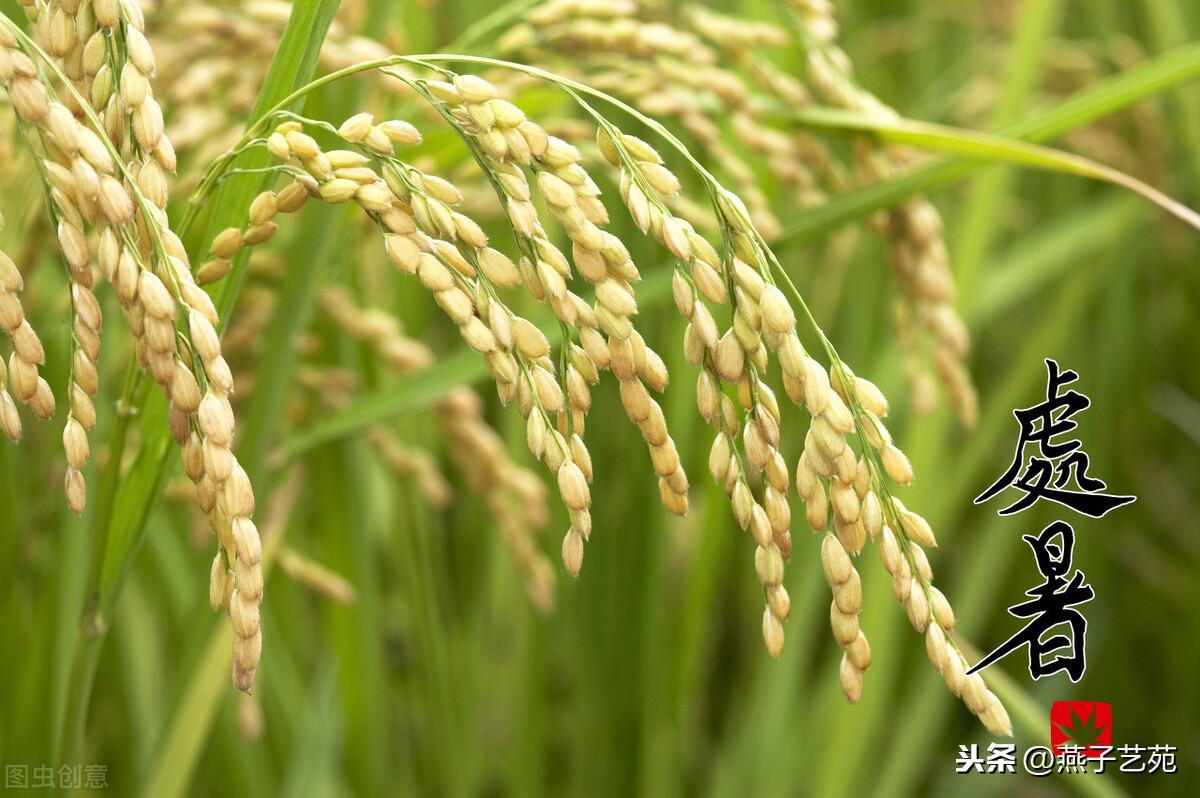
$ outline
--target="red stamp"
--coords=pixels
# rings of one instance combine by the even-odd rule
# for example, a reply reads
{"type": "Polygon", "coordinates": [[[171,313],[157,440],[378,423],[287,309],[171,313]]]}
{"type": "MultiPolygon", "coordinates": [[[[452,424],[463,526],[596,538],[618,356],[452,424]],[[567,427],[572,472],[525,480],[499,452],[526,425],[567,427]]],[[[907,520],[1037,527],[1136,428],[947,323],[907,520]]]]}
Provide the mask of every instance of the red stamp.
{"type": "Polygon", "coordinates": [[[1050,715],[1051,725],[1051,748],[1056,756],[1062,755],[1061,747],[1065,745],[1079,746],[1087,758],[1101,758],[1112,746],[1111,728],[1112,724],[1112,712],[1110,703],[1079,701],[1057,701],[1052,704],[1050,715]]]}

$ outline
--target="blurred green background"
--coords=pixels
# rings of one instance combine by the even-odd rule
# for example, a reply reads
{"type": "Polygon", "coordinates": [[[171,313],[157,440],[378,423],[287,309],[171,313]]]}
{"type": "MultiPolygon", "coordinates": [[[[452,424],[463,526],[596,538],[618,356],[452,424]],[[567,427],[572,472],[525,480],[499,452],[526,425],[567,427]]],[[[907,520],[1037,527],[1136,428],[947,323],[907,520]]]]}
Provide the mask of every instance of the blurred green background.
{"type": "MultiPolygon", "coordinates": [[[[942,213],[960,309],[975,339],[969,365],[980,395],[979,426],[964,430],[943,403],[927,418],[911,414],[888,308],[892,286],[883,242],[861,218],[811,240],[785,235],[774,248],[846,361],[893,398],[892,429],[918,475],[903,501],[932,522],[942,547],[930,552],[937,581],[955,606],[965,638],[988,650],[1018,628],[1004,610],[1039,580],[1023,535],[1067,514],[1042,505],[1008,519],[970,501],[1010,463],[1018,429],[1010,413],[1044,394],[1046,356],[1076,371],[1094,406],[1076,419],[1095,475],[1140,500],[1102,520],[1075,519],[1076,561],[1097,593],[1088,606],[1088,673],[1076,686],[1063,673],[1031,683],[1020,652],[991,668],[1012,678],[1001,694],[1014,717],[1018,750],[1044,742],[1050,702],[1071,699],[1112,702],[1114,743],[1178,745],[1178,774],[1150,777],[956,776],[958,746],[992,740],[928,667],[922,643],[894,599],[872,545],[860,560],[865,598],[863,625],[875,652],[860,705],[849,706],[840,692],[817,541],[798,525],[786,583],[794,601],[783,658],[770,661],[760,642],[761,592],[753,571],[753,548],[704,468],[710,434],[694,412],[693,372],[681,355],[682,325],[666,297],[642,304],[641,329],[674,375],[663,405],[693,483],[691,514],[679,520],[663,511],[640,436],[625,420],[614,385],[602,382],[588,426],[595,467],[594,532],[577,582],[558,568],[562,507],[538,540],[556,567],[557,607],[537,613],[488,512],[448,459],[419,392],[433,382],[482,376],[417,283],[388,274],[380,247],[341,212],[308,207],[272,244],[285,276],[262,282],[298,320],[287,349],[359,372],[363,391],[389,395],[405,411],[385,422],[403,439],[438,456],[456,497],[447,508],[430,507],[412,478],[398,477],[357,434],[308,448],[284,468],[268,459],[256,480],[262,525],[275,489],[302,471],[301,488],[283,528],[287,546],[346,579],[355,601],[343,606],[275,568],[267,585],[264,662],[252,702],[229,688],[226,621],[210,612],[205,598],[211,547],[188,500],[158,501],[103,640],[85,721],[72,717],[73,658],[91,542],[88,520],[71,517],[60,496],[61,452],[57,427],[32,425],[20,446],[0,445],[0,763],[105,763],[109,795],[518,795],[643,796],[1192,795],[1200,783],[1197,590],[1200,381],[1195,365],[1200,254],[1195,233],[1128,192],[1079,179],[993,166],[972,171],[928,195],[942,213]],[[316,281],[342,281],[366,304],[385,307],[441,355],[430,381],[395,377],[311,307],[316,281]]],[[[1200,6],[1183,0],[991,0],[837,2],[841,42],[862,85],[907,117],[992,131],[1030,116],[1200,36],[1200,6]]],[[[1194,80],[1054,138],[1053,144],[1128,171],[1193,207],[1200,205],[1200,85],[1194,80]]],[[[6,135],[0,245],[34,271],[25,301],[63,381],[66,331],[52,328],[61,286],[44,226],[23,222],[41,201],[21,145],[6,135]]],[[[491,2],[343,3],[343,22],[408,53],[439,52],[494,6],[491,2]]],[[[520,417],[478,384],[515,460],[529,466],[520,417]]],[[[282,384],[308,412],[277,430],[266,451],[284,446],[322,416],[284,371],[282,384]]],[[[339,87],[314,96],[305,113],[340,121],[364,96],[339,87]]],[[[427,134],[427,157],[448,174],[467,157],[446,132],[427,134]]],[[[613,223],[647,276],[663,259],[623,217],[613,223]]],[[[750,155],[785,229],[806,214],[750,155]]],[[[106,408],[93,449],[102,450],[125,361],[116,355],[98,406],[106,408]]],[[[714,8],[751,19],[780,20],[774,2],[713,3],[714,8]]],[[[803,442],[804,414],[786,409],[784,453],[793,465],[803,442]]],[[[261,352],[241,366],[280,380],[261,352]]],[[[772,55],[783,70],[802,70],[801,53],[772,55]]],[[[155,27],[169,43],[172,3],[155,27]]],[[[672,21],[676,4],[645,12],[672,21]]]]}

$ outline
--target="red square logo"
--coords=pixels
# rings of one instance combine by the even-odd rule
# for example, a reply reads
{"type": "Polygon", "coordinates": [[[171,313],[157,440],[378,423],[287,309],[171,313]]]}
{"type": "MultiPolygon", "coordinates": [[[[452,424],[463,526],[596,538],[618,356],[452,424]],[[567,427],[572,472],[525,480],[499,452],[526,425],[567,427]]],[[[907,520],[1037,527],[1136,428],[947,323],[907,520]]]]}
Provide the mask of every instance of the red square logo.
{"type": "Polygon", "coordinates": [[[1083,749],[1083,754],[1089,758],[1100,758],[1103,754],[1102,746],[1111,748],[1112,711],[1109,702],[1057,701],[1052,704],[1050,715],[1051,725],[1050,734],[1053,753],[1057,756],[1061,754],[1061,745],[1075,745],[1083,749]]]}

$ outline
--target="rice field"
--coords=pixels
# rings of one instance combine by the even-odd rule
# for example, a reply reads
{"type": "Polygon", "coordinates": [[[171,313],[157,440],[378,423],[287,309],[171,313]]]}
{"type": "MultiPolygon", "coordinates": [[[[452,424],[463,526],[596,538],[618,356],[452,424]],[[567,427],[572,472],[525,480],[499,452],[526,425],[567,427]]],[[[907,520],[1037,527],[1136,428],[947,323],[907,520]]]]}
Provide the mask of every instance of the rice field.
{"type": "Polygon", "coordinates": [[[0,545],[0,756],[7,790],[28,794],[211,795],[1190,795],[1200,780],[1192,679],[1200,384],[1192,371],[1200,223],[1200,10],[1177,0],[914,2],[583,0],[143,2],[136,0],[0,0],[0,545]],[[1062,742],[1113,747],[1106,773],[1063,772],[1062,742]],[[1078,447],[1026,449],[1056,421],[1026,422],[1049,405],[1078,447]],[[1050,629],[1075,635],[1070,661],[1037,654],[1050,629]],[[1024,755],[1055,745],[1047,774],[1024,755]]]}

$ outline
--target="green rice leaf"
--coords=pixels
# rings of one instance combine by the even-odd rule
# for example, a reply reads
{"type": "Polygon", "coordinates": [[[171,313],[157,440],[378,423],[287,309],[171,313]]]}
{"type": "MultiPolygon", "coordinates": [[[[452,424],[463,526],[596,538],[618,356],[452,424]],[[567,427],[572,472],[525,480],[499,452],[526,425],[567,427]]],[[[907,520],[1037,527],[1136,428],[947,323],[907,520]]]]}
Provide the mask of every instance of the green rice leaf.
{"type": "Polygon", "coordinates": [[[974,161],[1007,163],[1105,181],[1137,193],[1196,229],[1200,229],[1200,215],[1146,183],[1126,173],[1084,157],[1046,146],[1029,143],[1000,135],[980,132],[939,124],[836,109],[814,107],[796,110],[788,116],[804,126],[844,132],[869,133],[884,141],[905,144],[923,149],[946,153],[974,161]]]}
{"type": "MultiPolygon", "coordinates": [[[[1200,44],[1190,44],[1160,55],[1133,69],[1083,90],[1052,108],[1032,114],[1020,121],[1002,128],[997,134],[1010,138],[1038,142],[1049,140],[1200,76],[1200,44]]],[[[927,192],[953,182],[983,166],[985,162],[946,161],[928,165],[832,199],[827,203],[800,216],[784,229],[780,240],[813,240],[846,223],[866,217],[878,210],[893,206],[916,194],[927,192]]]]}

